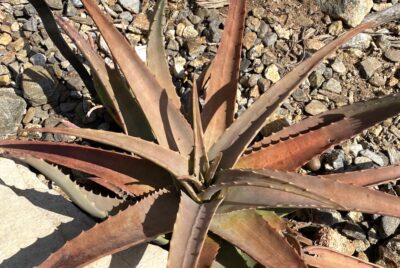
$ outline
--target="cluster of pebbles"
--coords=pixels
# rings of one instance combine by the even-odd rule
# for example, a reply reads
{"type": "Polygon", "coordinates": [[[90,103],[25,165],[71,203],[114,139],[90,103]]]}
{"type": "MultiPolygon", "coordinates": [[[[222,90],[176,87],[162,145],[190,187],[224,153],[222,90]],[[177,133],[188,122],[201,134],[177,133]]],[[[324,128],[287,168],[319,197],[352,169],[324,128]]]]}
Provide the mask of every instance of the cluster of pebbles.
{"type": "MultiPolygon", "coordinates": [[[[112,120],[101,106],[96,96],[91,95],[70,64],[60,53],[49,38],[36,11],[27,0],[0,0],[0,137],[14,136],[17,128],[48,127],[58,126],[63,118],[80,126],[102,129],[116,129],[112,120]]],[[[396,4],[398,0],[386,1],[353,1],[355,5],[343,7],[340,1],[309,0],[265,1],[249,0],[249,9],[245,24],[237,103],[237,115],[239,115],[284,75],[304,59],[349,28],[358,24],[367,14],[396,4]]],[[[380,28],[360,34],[344,46],[336,54],[324,61],[279,109],[261,132],[265,136],[285,126],[296,123],[308,116],[360,101],[400,92],[400,23],[391,23],[380,28]]],[[[383,264],[400,266],[400,219],[363,214],[357,212],[341,213],[329,210],[301,210],[294,215],[294,220],[313,223],[302,226],[301,230],[318,244],[333,247],[340,251],[383,264]]],[[[222,34],[227,8],[211,9],[200,8],[183,1],[171,1],[167,7],[165,27],[165,45],[173,79],[183,103],[188,101],[192,76],[199,73],[215,55],[222,34]]],[[[305,168],[304,172],[335,172],[400,164],[400,116],[389,119],[321,155],[316,164],[305,168]]],[[[124,0],[101,0],[100,5],[141,55],[145,50],[150,23],[149,19],[154,9],[154,1],[124,0]]],[[[69,19],[82,33],[90,34],[97,43],[99,52],[108,62],[112,62],[109,50],[105,42],[99,35],[93,22],[85,12],[79,0],[46,0],[53,11],[69,19]]],[[[72,142],[75,138],[44,134],[34,134],[31,138],[72,142]]],[[[400,185],[390,183],[379,189],[396,195],[400,194],[400,185]]],[[[21,133],[26,136],[33,134],[21,133]]]]}

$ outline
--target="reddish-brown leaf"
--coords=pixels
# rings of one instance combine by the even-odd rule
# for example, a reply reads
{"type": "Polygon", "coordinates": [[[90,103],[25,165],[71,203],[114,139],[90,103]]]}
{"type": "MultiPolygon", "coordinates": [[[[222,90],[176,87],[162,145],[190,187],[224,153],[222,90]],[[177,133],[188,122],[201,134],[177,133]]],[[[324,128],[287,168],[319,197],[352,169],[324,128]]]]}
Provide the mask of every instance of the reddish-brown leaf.
{"type": "Polygon", "coordinates": [[[215,215],[210,226],[211,231],[244,251],[261,264],[266,267],[276,268],[287,267],[306,267],[303,261],[300,257],[291,247],[280,234],[275,231],[262,217],[252,210],[245,210],[239,211],[215,215]]]}
{"type": "Polygon", "coordinates": [[[178,108],[180,108],[181,104],[171,77],[168,64],[166,57],[163,34],[163,24],[165,9],[166,3],[167,5],[167,0],[158,0],[155,7],[155,11],[152,23],[151,24],[150,31],[148,39],[147,52],[147,65],[149,69],[155,76],[159,84],[166,90],[167,94],[176,106],[178,108]]]}
{"type": "MultiPolygon", "coordinates": [[[[217,188],[223,185],[230,185],[224,189],[224,201],[218,211],[223,212],[241,209],[266,207],[271,208],[284,207],[289,208],[293,207],[298,208],[326,208],[351,211],[359,211],[367,213],[393,216],[400,217],[400,198],[388,194],[362,187],[343,183],[316,176],[301,175],[296,173],[267,170],[247,171],[249,170],[226,170],[220,172],[218,176],[219,185],[213,186],[217,188]]],[[[208,191],[212,191],[211,187],[208,191]]]]}
{"type": "Polygon", "coordinates": [[[217,53],[208,72],[209,76],[208,83],[205,93],[205,105],[202,114],[202,120],[205,131],[205,140],[206,148],[209,149],[219,138],[228,126],[232,124],[234,118],[234,114],[241,53],[243,31],[246,12],[246,0],[231,0],[220,45],[217,53]]]}
{"type": "Polygon", "coordinates": [[[381,266],[361,260],[351,256],[343,254],[328,248],[315,246],[305,247],[304,252],[306,253],[304,256],[306,264],[312,267],[323,268],[339,268],[337,267],[346,268],[382,268],[381,266]]]}
{"type": "Polygon", "coordinates": [[[192,150],[193,142],[192,132],[189,124],[168,96],[166,92],[158,83],[154,75],[150,72],[124,37],[112,24],[98,7],[96,1],[92,0],[82,0],[84,6],[93,19],[102,34],[110,49],[113,56],[120,67],[127,80],[145,115],[158,141],[163,146],[180,152],[187,157],[192,150]]]}
{"type": "Polygon", "coordinates": [[[383,167],[350,172],[325,175],[322,176],[328,179],[332,179],[343,183],[356,185],[363,186],[373,186],[390,182],[396,180],[400,178],[400,165],[395,165],[393,166],[383,167]]]}
{"type": "Polygon", "coordinates": [[[397,115],[400,111],[400,94],[358,103],[343,107],[315,116],[311,117],[283,130],[276,133],[255,144],[249,152],[241,157],[235,166],[237,168],[244,168],[255,169],[270,168],[282,170],[295,170],[303,165],[315,156],[320,154],[331,147],[390,117],[397,115]]]}
{"type": "Polygon", "coordinates": [[[359,33],[372,26],[376,25],[371,22],[367,22],[347,32],[321,49],[312,56],[296,67],[267,91],[238,118],[224,133],[218,141],[209,151],[209,158],[212,159],[216,157],[218,153],[223,152],[223,157],[221,164],[221,168],[230,168],[234,165],[247,147],[263,126],[268,118],[280,105],[298,86],[318,65],[324,58],[338,49],[343,44],[359,33]]]}
{"type": "Polygon", "coordinates": [[[175,225],[174,224],[173,234],[170,247],[168,263],[168,267],[178,268],[183,267],[188,268],[197,266],[204,242],[206,238],[210,223],[215,212],[222,200],[217,200],[202,204],[198,204],[183,192],[182,193],[179,208],[175,225]]]}
{"type": "Polygon", "coordinates": [[[179,204],[179,199],[176,193],[163,190],[148,196],[136,204],[130,206],[125,210],[112,217],[81,234],[65,244],[64,246],[53,254],[39,266],[40,268],[55,267],[62,268],[77,267],[81,267],[93,261],[102,257],[151,240],[160,235],[171,232],[176,216],[179,204]]]}
{"type": "Polygon", "coordinates": [[[159,165],[178,177],[188,175],[188,159],[184,157],[177,152],[173,151],[151,142],[119,133],[108,131],[88,129],[68,128],[44,128],[40,129],[26,129],[25,131],[58,133],[68,135],[80,137],[119,148],[128,151],[159,165]]]}
{"type": "Polygon", "coordinates": [[[105,179],[105,180],[130,194],[139,195],[171,184],[169,173],[156,165],[146,160],[137,157],[87,146],[72,144],[47,142],[41,141],[0,141],[0,149],[17,158],[28,156],[43,159],[53,163],[71,168],[105,179]]]}

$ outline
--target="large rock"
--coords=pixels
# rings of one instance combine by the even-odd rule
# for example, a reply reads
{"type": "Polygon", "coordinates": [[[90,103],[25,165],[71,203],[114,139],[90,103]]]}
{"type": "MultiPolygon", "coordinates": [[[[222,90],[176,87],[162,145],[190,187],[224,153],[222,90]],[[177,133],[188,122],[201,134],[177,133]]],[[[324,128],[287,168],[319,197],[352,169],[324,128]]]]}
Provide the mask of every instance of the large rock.
{"type": "Polygon", "coordinates": [[[0,92],[0,137],[4,137],[16,131],[21,121],[26,109],[26,104],[24,99],[10,92],[0,92]]]}
{"type": "Polygon", "coordinates": [[[361,23],[365,16],[369,13],[373,6],[373,0],[318,0],[322,11],[327,13],[334,18],[342,19],[350,26],[356,26],[361,23]]]}
{"type": "Polygon", "coordinates": [[[26,69],[23,74],[23,78],[22,85],[23,89],[24,97],[32,106],[39,106],[44,104],[56,102],[58,100],[59,94],[57,87],[57,82],[53,76],[42,66],[33,66],[26,69]]]}
{"type": "MultiPolygon", "coordinates": [[[[53,190],[51,190],[43,183],[26,167],[8,159],[0,158],[0,250],[0,267],[33,267],[38,265],[68,240],[76,236],[84,230],[93,226],[95,221],[53,190]]],[[[167,252],[159,247],[151,245],[141,245],[110,256],[104,257],[85,267],[98,268],[119,267],[123,268],[134,267],[150,268],[155,267],[166,267],[167,252]]]]}

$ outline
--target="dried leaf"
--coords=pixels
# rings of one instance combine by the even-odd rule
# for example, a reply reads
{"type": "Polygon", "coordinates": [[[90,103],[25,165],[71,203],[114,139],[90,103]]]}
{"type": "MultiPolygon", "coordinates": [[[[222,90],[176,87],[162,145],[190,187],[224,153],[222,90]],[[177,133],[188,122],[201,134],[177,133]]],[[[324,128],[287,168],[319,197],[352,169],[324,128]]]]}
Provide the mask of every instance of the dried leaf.
{"type": "Polygon", "coordinates": [[[138,101],[157,139],[159,144],[167,148],[181,152],[183,155],[188,156],[192,150],[193,142],[192,132],[189,124],[168,96],[166,92],[158,83],[156,79],[147,68],[121,33],[116,29],[99,8],[95,0],[83,0],[82,2],[101,32],[122,72],[125,76],[129,85],[138,101]]]}
{"type": "Polygon", "coordinates": [[[163,30],[163,22],[165,15],[165,7],[167,4],[167,0],[158,0],[155,7],[155,11],[153,19],[150,27],[150,31],[148,39],[147,52],[147,65],[149,69],[155,76],[158,82],[166,91],[168,96],[176,106],[179,109],[181,105],[179,97],[177,95],[175,87],[172,82],[172,78],[170,74],[168,63],[166,60],[166,54],[164,45],[163,30]]]}
{"type": "Polygon", "coordinates": [[[133,153],[152,162],[169,171],[177,177],[188,175],[188,160],[177,152],[169,150],[154,143],[119,133],[112,132],[108,131],[87,129],[61,128],[44,128],[40,129],[33,129],[25,130],[23,131],[44,132],[56,133],[80,137],[119,148],[133,153]]]}
{"type": "Polygon", "coordinates": [[[266,267],[278,268],[283,267],[306,267],[304,263],[294,250],[290,246],[262,217],[252,210],[245,210],[215,215],[210,226],[211,231],[244,251],[256,260],[261,264],[266,267]]]}
{"type": "Polygon", "coordinates": [[[238,168],[248,168],[255,169],[270,168],[282,170],[295,170],[305,164],[315,156],[320,154],[335,145],[386,119],[394,116],[400,113],[400,94],[394,95],[354,104],[311,117],[283,130],[276,133],[255,144],[249,152],[241,157],[235,167],[238,168]]]}
{"type": "Polygon", "coordinates": [[[168,267],[174,267],[178,268],[183,267],[196,267],[201,253],[204,242],[206,238],[210,223],[215,212],[222,200],[217,200],[202,204],[198,204],[183,192],[181,192],[181,199],[177,216],[176,222],[174,226],[169,254],[168,267]]]}
{"type": "Polygon", "coordinates": [[[23,158],[28,156],[46,160],[55,164],[61,165],[81,171],[104,179],[121,190],[134,195],[139,195],[171,184],[172,182],[168,173],[157,166],[146,160],[124,154],[98,149],[93,147],[70,144],[39,141],[0,141],[0,148],[6,153],[18,158],[23,158]]]}
{"type": "Polygon", "coordinates": [[[208,268],[212,267],[217,255],[220,248],[220,246],[219,242],[215,239],[209,236],[207,236],[204,243],[199,259],[197,266],[197,268],[208,268]]]}
{"type": "Polygon", "coordinates": [[[207,150],[216,142],[223,133],[233,122],[235,106],[241,51],[243,30],[246,13],[246,1],[240,0],[231,0],[227,18],[225,22],[224,30],[219,48],[215,58],[207,73],[209,74],[208,85],[205,94],[205,105],[202,114],[202,120],[205,131],[205,143],[207,150]]]}
{"type": "Polygon", "coordinates": [[[305,247],[304,251],[306,254],[304,255],[305,259],[305,262],[309,265],[313,267],[328,268],[335,268],[339,267],[346,268],[382,268],[381,266],[361,260],[351,256],[343,254],[328,248],[315,246],[305,247]]]}
{"type": "Polygon", "coordinates": [[[223,182],[235,181],[236,179],[251,180],[251,183],[246,186],[229,186],[224,191],[224,201],[217,212],[224,212],[241,209],[252,208],[278,208],[282,207],[289,208],[293,207],[298,208],[327,208],[339,210],[356,211],[367,213],[400,217],[400,199],[392,195],[362,187],[346,184],[331,180],[322,177],[302,175],[296,173],[266,170],[249,171],[243,170],[228,170],[219,172],[218,180],[221,184],[213,187],[220,187],[223,182]],[[272,178],[288,185],[287,190],[283,190],[268,182],[272,178]],[[295,186],[304,189],[304,193],[299,194],[291,189],[289,186],[295,186]],[[260,179],[260,175],[264,175],[266,179],[260,179]],[[313,194],[316,198],[310,198],[313,194]],[[255,180],[260,181],[255,184],[255,180]]]}
{"type": "Polygon", "coordinates": [[[287,99],[290,95],[298,86],[318,65],[327,56],[339,48],[343,44],[359,33],[372,26],[376,26],[376,23],[366,22],[351,30],[344,34],[321,49],[312,56],[296,67],[267,91],[238,118],[225,132],[220,139],[209,151],[209,158],[213,159],[219,152],[223,152],[223,158],[221,162],[221,168],[227,168],[232,167],[237,161],[249,144],[261,129],[267,119],[280,105],[283,101],[287,99]]]}
{"type": "Polygon", "coordinates": [[[107,220],[84,232],[65,244],[63,247],[54,253],[45,261],[39,266],[40,268],[55,267],[63,268],[74,267],[81,267],[89,263],[102,257],[145,242],[150,241],[162,234],[168,233],[172,230],[178,208],[179,202],[176,193],[162,190],[147,197],[114,216],[109,217],[107,220]]]}

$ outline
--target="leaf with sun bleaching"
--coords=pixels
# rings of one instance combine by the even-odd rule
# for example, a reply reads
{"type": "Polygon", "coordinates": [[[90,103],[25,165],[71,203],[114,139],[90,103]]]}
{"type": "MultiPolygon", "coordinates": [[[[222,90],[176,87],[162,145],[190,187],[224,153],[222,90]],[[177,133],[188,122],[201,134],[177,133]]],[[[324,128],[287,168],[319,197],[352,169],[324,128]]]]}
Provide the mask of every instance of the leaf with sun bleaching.
{"type": "Polygon", "coordinates": [[[227,184],[223,191],[224,201],[219,208],[218,213],[226,212],[234,210],[253,208],[326,208],[339,210],[358,211],[366,213],[400,217],[400,198],[388,194],[362,187],[343,183],[317,176],[300,175],[296,173],[268,170],[257,170],[253,171],[245,170],[225,170],[218,173],[218,183],[214,186],[210,187],[207,191],[212,191],[212,187],[223,189],[222,185],[227,184]],[[270,183],[271,179],[279,181],[284,185],[286,184],[287,188],[283,190],[270,183]],[[303,193],[299,193],[291,190],[293,186],[303,189],[303,193]]]}
{"type": "Polygon", "coordinates": [[[211,231],[239,248],[248,254],[262,265],[266,267],[278,268],[279,267],[306,267],[306,266],[300,257],[291,247],[279,233],[273,228],[258,214],[253,210],[242,210],[233,212],[215,215],[210,226],[211,231]]]}
{"type": "Polygon", "coordinates": [[[70,177],[62,172],[56,167],[49,164],[42,160],[33,158],[24,158],[23,161],[36,169],[62,189],[65,194],[79,207],[86,212],[93,216],[97,218],[106,218],[108,215],[108,211],[100,209],[81,191],[80,187],[73,182],[70,177]]]}
{"type": "Polygon", "coordinates": [[[80,137],[119,148],[135,154],[152,162],[169,171],[177,177],[186,176],[188,175],[188,159],[179,154],[178,152],[172,151],[157,144],[134,137],[109,131],[97,130],[78,128],[44,128],[40,129],[27,129],[23,131],[43,132],[56,133],[80,137]]]}
{"type": "Polygon", "coordinates": [[[3,154],[8,154],[16,158],[33,157],[43,159],[52,163],[75,169],[101,178],[120,189],[131,195],[140,195],[172,184],[170,176],[167,171],[144,159],[124,154],[92,147],[73,144],[47,142],[43,141],[5,141],[0,141],[0,149],[3,150],[3,154]]]}
{"type": "Polygon", "coordinates": [[[282,102],[287,99],[290,95],[326,57],[337,50],[343,44],[355,36],[368,28],[375,27],[389,19],[393,19],[400,16],[400,12],[395,13],[395,17],[391,12],[390,14],[387,12],[378,12],[377,16],[386,17],[376,20],[365,22],[350,30],[321,49],[312,56],[297,66],[283,78],[262,95],[226,130],[217,143],[213,145],[208,154],[210,159],[213,159],[218,153],[223,152],[223,157],[221,164],[221,168],[229,168],[235,165],[235,164],[247,147],[263,126],[270,115],[272,115],[282,102]]]}
{"type": "Polygon", "coordinates": [[[239,70],[241,54],[242,40],[246,11],[246,1],[240,0],[231,0],[227,17],[225,22],[224,29],[219,47],[216,55],[210,67],[206,71],[209,76],[204,78],[208,84],[205,90],[205,104],[202,113],[202,120],[204,129],[205,143],[207,150],[216,142],[226,129],[232,124],[234,117],[237,87],[239,75],[239,70]]]}
{"type": "Polygon", "coordinates": [[[154,74],[158,82],[166,91],[168,96],[172,101],[177,108],[180,108],[181,104],[171,77],[169,68],[168,63],[166,59],[166,54],[164,44],[163,29],[165,17],[165,9],[167,4],[167,0],[157,0],[153,17],[148,38],[147,51],[147,66],[150,71],[154,74]]]}
{"type": "Polygon", "coordinates": [[[235,168],[255,169],[270,168],[282,170],[295,170],[309,161],[315,156],[321,154],[328,149],[337,144],[352,137],[366,129],[376,124],[400,113],[400,94],[371,100],[365,102],[361,102],[335,109],[319,115],[313,116],[283,130],[273,134],[257,143],[241,157],[235,166],[235,168]]]}
{"type": "Polygon", "coordinates": [[[171,232],[176,216],[179,204],[179,199],[175,192],[171,192],[164,189],[145,197],[139,202],[128,207],[114,216],[110,216],[107,220],[82,233],[68,242],[39,266],[39,268],[44,268],[57,267],[61,268],[76,267],[81,267],[89,263],[102,257],[154,239],[160,235],[171,232]]]}
{"type": "Polygon", "coordinates": [[[206,238],[210,223],[215,212],[222,200],[221,199],[201,204],[199,204],[194,201],[187,195],[183,192],[181,192],[181,198],[176,221],[174,226],[169,255],[168,263],[168,267],[174,268],[187,267],[196,267],[206,238]]]}
{"type": "Polygon", "coordinates": [[[187,156],[191,153],[193,144],[192,131],[189,124],[169,97],[166,92],[158,83],[156,79],[141,60],[135,51],[124,37],[113,25],[99,8],[95,0],[81,0],[89,14],[93,19],[109,47],[116,62],[119,66],[143,111],[160,145],[182,153],[182,155],[187,156]]]}
{"type": "Polygon", "coordinates": [[[307,254],[304,254],[305,261],[308,265],[312,267],[323,268],[335,268],[339,267],[344,268],[384,268],[378,265],[364,261],[360,259],[341,253],[329,248],[316,246],[305,247],[304,252],[307,254]]]}

